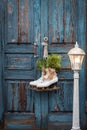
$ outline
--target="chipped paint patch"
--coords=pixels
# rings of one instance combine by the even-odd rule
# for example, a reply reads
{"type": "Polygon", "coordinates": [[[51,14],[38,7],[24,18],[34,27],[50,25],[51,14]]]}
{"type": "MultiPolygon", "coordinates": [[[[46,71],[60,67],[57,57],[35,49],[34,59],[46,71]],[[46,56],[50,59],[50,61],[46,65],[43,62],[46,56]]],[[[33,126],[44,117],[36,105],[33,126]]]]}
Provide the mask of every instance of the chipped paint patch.
{"type": "Polygon", "coordinates": [[[12,10],[13,12],[12,7],[11,1],[9,4],[8,2],[8,13],[11,14],[12,14],[12,10]]]}
{"type": "Polygon", "coordinates": [[[19,92],[19,105],[20,111],[24,111],[26,108],[27,103],[26,99],[27,101],[26,92],[26,84],[21,82],[20,84],[19,82],[19,89],[18,94],[19,92]]]}

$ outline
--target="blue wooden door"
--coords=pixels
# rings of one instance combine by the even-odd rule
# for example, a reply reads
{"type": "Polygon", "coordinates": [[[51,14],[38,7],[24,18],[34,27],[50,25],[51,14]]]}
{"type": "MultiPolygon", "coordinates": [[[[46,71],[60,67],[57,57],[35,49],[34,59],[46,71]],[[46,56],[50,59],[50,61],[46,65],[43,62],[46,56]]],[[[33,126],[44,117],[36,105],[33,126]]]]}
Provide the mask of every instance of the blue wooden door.
{"type": "Polygon", "coordinates": [[[26,128],[30,128],[30,129],[35,127],[35,108],[35,99],[34,95],[35,95],[34,91],[30,90],[29,89],[29,83],[30,81],[35,79],[36,77],[35,68],[36,58],[36,45],[34,45],[34,33],[33,26],[34,22],[33,17],[33,1],[31,0],[8,0],[6,1],[5,2],[5,17],[6,29],[5,33],[6,39],[4,45],[4,68],[3,66],[4,72],[4,77],[5,97],[5,127],[8,128],[21,128],[19,129],[26,128]],[[15,125],[14,126],[14,121],[17,124],[15,125]]]}
{"type": "Polygon", "coordinates": [[[34,80],[35,76],[34,58],[35,48],[33,42],[33,26],[32,22],[33,20],[32,9],[31,9],[33,5],[31,0],[25,2],[25,0],[19,1],[12,0],[8,0],[7,7],[8,10],[7,15],[7,33],[8,33],[6,42],[4,46],[5,59],[4,63],[5,62],[4,66],[5,72],[4,76],[5,80],[6,94],[6,110],[15,112],[16,111],[28,111],[33,112],[34,103],[33,96],[33,92],[28,89],[29,83],[30,80],[34,80]]]}
{"type": "MultiPolygon", "coordinates": [[[[36,124],[40,127],[46,128],[48,124],[48,128],[52,122],[71,122],[72,118],[72,113],[73,91],[73,72],[71,71],[69,59],[67,55],[68,51],[72,48],[77,39],[81,46],[84,50],[85,46],[85,1],[79,0],[80,1],[74,0],[6,0],[5,17],[5,22],[6,26],[5,29],[5,33],[6,39],[4,45],[4,77],[5,97],[6,101],[5,112],[13,112],[13,114],[16,112],[25,112],[34,113],[36,118],[36,124]],[[43,40],[44,36],[47,36],[49,40],[48,45],[48,50],[49,54],[54,53],[61,54],[62,58],[62,70],[58,74],[59,78],[58,85],[60,88],[59,90],[51,92],[34,92],[28,88],[30,81],[38,78],[39,73],[36,69],[36,60],[43,55],[43,49],[41,43],[43,40]],[[81,14],[81,10],[83,10],[83,15],[81,14]],[[33,44],[36,43],[37,47],[33,44]],[[81,34],[84,33],[84,36],[81,34]],[[38,55],[38,58],[35,56],[38,55]],[[81,16],[81,21],[80,19],[81,16]]],[[[80,99],[81,103],[80,102],[81,110],[80,114],[81,116],[81,122],[85,117],[84,109],[85,103],[85,94],[83,96],[81,93],[83,92],[85,93],[85,83],[82,84],[82,78],[80,81],[80,93],[81,97],[80,99]]],[[[82,68],[81,77],[83,77],[85,73],[84,68],[82,68]]]]}

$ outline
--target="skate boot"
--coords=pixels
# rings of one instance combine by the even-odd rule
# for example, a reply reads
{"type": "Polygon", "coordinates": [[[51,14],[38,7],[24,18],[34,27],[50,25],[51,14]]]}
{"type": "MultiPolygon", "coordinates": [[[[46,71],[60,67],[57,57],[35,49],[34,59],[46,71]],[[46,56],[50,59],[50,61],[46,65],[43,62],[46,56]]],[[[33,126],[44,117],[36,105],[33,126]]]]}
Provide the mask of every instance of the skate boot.
{"type": "Polygon", "coordinates": [[[32,81],[28,84],[31,86],[37,86],[38,83],[42,82],[43,78],[44,72],[42,72],[42,76],[38,79],[34,81],[32,81]]]}
{"type": "Polygon", "coordinates": [[[37,84],[37,88],[43,88],[48,87],[53,84],[55,84],[58,80],[58,79],[55,69],[50,68],[46,68],[45,70],[45,74],[44,76],[43,74],[42,81],[37,84]]]}
{"type": "Polygon", "coordinates": [[[54,77],[52,78],[54,79],[48,79],[43,81],[43,80],[37,84],[37,88],[43,88],[48,87],[53,84],[54,84],[58,81],[58,77],[56,76],[54,77]]]}
{"type": "Polygon", "coordinates": [[[32,81],[29,83],[31,87],[32,86],[37,86],[38,83],[42,81],[42,77],[41,76],[38,80],[32,81]]]}

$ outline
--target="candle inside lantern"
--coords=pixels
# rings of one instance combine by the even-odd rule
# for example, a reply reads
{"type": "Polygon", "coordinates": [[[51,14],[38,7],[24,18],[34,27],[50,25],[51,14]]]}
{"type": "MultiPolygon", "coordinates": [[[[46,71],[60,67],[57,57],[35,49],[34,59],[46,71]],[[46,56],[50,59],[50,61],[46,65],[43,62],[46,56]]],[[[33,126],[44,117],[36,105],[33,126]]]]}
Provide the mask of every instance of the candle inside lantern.
{"type": "Polygon", "coordinates": [[[78,64],[80,63],[80,59],[79,58],[75,58],[75,63],[78,64]]]}

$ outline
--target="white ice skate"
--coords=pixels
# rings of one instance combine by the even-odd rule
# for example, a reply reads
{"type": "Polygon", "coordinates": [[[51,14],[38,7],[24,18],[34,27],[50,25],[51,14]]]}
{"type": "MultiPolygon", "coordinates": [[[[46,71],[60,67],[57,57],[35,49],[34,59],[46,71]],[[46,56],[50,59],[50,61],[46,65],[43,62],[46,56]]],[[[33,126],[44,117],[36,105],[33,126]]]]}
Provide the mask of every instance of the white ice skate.
{"type": "Polygon", "coordinates": [[[38,80],[32,81],[29,83],[31,87],[32,86],[38,86],[36,85],[42,81],[42,77],[41,76],[38,80]]]}
{"type": "Polygon", "coordinates": [[[37,84],[37,88],[43,88],[48,87],[53,84],[57,82],[58,81],[58,77],[56,76],[54,76],[53,79],[47,79],[43,81],[43,80],[38,83],[37,84]]]}
{"type": "Polygon", "coordinates": [[[32,86],[37,86],[38,83],[42,82],[44,73],[43,71],[42,74],[40,78],[36,80],[30,82],[29,85],[32,86]]]}

